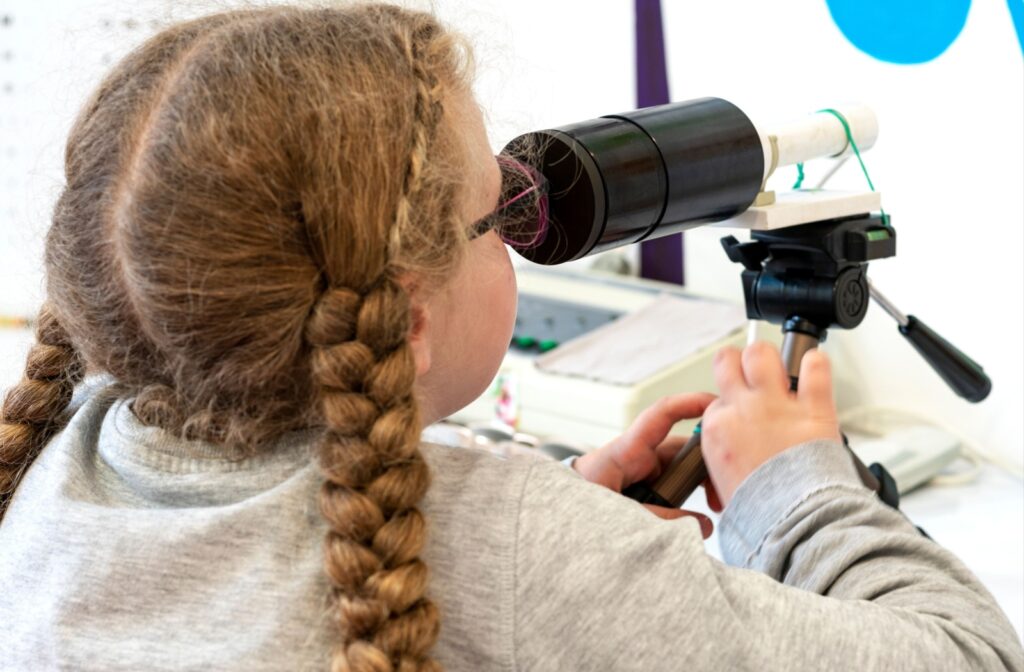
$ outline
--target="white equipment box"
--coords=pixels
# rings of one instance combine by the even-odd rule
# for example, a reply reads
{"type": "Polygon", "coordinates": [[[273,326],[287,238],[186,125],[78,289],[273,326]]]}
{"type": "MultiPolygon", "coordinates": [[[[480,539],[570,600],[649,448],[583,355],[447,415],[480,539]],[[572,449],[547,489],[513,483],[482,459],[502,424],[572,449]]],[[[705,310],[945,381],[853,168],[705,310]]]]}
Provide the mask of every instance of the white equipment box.
{"type": "MultiPolygon", "coordinates": [[[[744,347],[747,324],[741,307],[693,296],[675,285],[591,271],[577,272],[530,266],[518,268],[519,308],[513,342],[492,387],[482,396],[450,419],[463,424],[494,424],[586,449],[598,447],[622,433],[639,413],[663,396],[683,392],[716,391],[712,370],[713,353],[725,345],[744,347]],[[557,353],[576,352],[586,346],[590,358],[599,362],[598,370],[616,366],[616,361],[601,361],[618,358],[631,346],[621,341],[618,322],[667,299],[701,314],[728,311],[735,316],[708,331],[707,325],[700,325],[706,334],[715,334],[695,350],[669,360],[648,375],[629,381],[607,375],[559,371],[559,366],[545,364],[557,353]]],[[[779,342],[778,327],[763,325],[758,337],[779,342]]],[[[697,420],[677,424],[672,433],[689,434],[697,420]]],[[[673,339],[666,324],[660,340],[673,339]]],[[[676,329],[678,333],[698,330],[698,323],[691,329],[676,329]]],[[[638,354],[649,355],[648,348],[638,354]]]]}

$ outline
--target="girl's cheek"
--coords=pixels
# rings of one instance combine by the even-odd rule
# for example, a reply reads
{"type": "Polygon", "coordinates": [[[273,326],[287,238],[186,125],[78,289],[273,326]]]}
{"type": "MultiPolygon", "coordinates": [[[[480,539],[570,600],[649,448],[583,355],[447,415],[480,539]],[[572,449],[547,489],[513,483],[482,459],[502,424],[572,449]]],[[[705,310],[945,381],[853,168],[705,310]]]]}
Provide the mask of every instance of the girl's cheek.
{"type": "Polygon", "coordinates": [[[514,325],[514,321],[518,307],[518,300],[517,281],[514,268],[510,258],[508,249],[503,244],[504,264],[503,272],[506,277],[506,300],[505,304],[508,306],[509,332],[510,338],[514,325]]]}

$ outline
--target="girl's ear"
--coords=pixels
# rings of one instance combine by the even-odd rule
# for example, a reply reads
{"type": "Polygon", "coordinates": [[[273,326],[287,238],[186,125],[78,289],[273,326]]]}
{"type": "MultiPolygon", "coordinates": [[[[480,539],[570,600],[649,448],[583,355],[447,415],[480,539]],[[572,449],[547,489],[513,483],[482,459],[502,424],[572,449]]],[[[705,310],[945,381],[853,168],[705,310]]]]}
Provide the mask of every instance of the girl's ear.
{"type": "Polygon", "coordinates": [[[417,379],[430,370],[431,362],[430,331],[431,324],[429,308],[420,301],[412,300],[412,326],[408,338],[408,342],[411,347],[416,367],[416,373],[417,379]]]}

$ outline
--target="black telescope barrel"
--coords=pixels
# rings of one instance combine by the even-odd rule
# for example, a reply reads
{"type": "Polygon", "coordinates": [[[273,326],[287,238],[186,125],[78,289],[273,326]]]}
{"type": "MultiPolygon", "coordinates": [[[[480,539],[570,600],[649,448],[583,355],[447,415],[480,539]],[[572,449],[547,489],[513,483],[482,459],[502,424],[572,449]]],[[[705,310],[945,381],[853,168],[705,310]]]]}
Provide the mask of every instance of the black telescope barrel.
{"type": "Polygon", "coordinates": [[[750,206],[760,189],[764,172],[764,152],[760,137],[749,118],[734,105],[720,98],[703,98],[612,115],[520,136],[508,144],[502,152],[530,164],[546,177],[548,188],[548,230],[541,243],[518,251],[529,260],[544,264],[562,263],[648,238],[663,236],[736,215],[750,206]]]}

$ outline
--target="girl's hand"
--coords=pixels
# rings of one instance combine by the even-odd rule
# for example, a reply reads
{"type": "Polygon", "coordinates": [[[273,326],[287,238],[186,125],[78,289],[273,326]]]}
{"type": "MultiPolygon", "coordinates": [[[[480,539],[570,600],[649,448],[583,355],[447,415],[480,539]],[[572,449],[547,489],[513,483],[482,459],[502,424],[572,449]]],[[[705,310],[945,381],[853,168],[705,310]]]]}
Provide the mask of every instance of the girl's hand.
{"type": "MultiPolygon", "coordinates": [[[[573,468],[588,480],[618,492],[638,481],[657,478],[687,441],[687,437],[667,437],[674,424],[682,420],[700,417],[715,399],[714,395],[703,393],[675,395],[663,398],[640,414],[625,433],[608,444],[577,459],[573,468]]],[[[644,504],[647,508],[660,517],[668,520],[690,515],[699,521],[704,538],[708,538],[712,531],[712,521],[701,513],[644,504]]],[[[707,482],[705,487],[709,505],[713,510],[721,511],[717,495],[707,482]]]]}
{"type": "Polygon", "coordinates": [[[821,351],[812,350],[805,354],[801,363],[798,392],[790,392],[790,382],[778,350],[766,342],[756,342],[740,352],[737,348],[725,348],[717,353],[714,365],[715,377],[721,396],[707,407],[702,422],[702,450],[705,463],[723,504],[728,504],[737,487],[764,462],[787,448],[815,439],[841,440],[833,397],[829,360],[821,351]]]}

